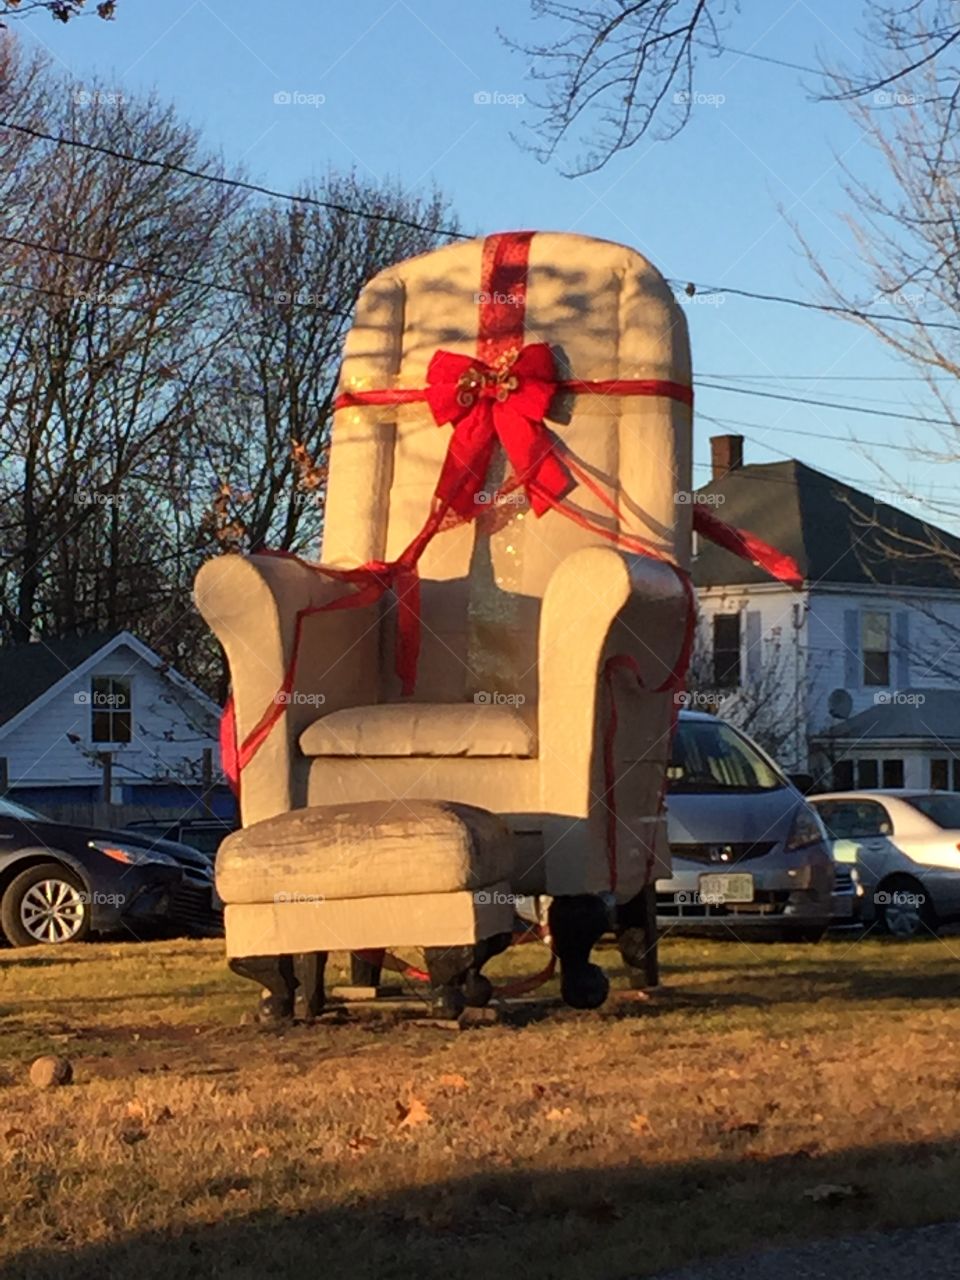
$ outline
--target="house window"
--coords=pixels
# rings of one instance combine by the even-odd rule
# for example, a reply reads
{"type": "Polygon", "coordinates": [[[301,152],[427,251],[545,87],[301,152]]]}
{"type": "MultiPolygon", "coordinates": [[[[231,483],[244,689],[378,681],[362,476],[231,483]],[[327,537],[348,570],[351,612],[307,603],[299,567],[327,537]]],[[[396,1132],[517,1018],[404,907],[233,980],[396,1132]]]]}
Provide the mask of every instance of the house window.
{"type": "Polygon", "coordinates": [[[836,791],[854,790],[854,764],[852,760],[842,760],[834,763],[832,770],[832,789],[836,791]]]}
{"type": "Polygon", "coordinates": [[[91,740],[96,743],[129,743],[131,739],[131,683],[129,679],[120,677],[100,676],[92,678],[90,699],[91,711],[91,740]]]}
{"type": "Polygon", "coordinates": [[[902,759],[885,759],[882,763],[882,785],[884,789],[898,789],[904,787],[904,763],[902,759]]]}
{"type": "Polygon", "coordinates": [[[713,683],[716,688],[735,688],[740,686],[741,658],[740,613],[715,615],[713,619],[713,683]]]}
{"type": "Polygon", "coordinates": [[[876,789],[879,785],[879,766],[877,760],[862,759],[857,762],[857,786],[862,789],[876,789]]]}
{"type": "Polygon", "coordinates": [[[935,790],[951,790],[955,792],[960,791],[960,758],[953,756],[949,758],[935,758],[930,760],[930,789],[935,790]]]}
{"type": "Polygon", "coordinates": [[[890,615],[886,613],[866,611],[861,614],[861,639],[863,682],[865,686],[888,686],[890,682],[890,615]]]}

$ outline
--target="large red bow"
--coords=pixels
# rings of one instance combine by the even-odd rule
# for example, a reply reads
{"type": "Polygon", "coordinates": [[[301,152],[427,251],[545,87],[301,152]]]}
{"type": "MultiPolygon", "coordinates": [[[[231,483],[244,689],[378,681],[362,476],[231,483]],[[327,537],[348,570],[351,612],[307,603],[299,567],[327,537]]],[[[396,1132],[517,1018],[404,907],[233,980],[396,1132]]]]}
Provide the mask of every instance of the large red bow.
{"type": "Polygon", "coordinates": [[[437,424],[450,423],[454,429],[436,489],[436,498],[459,515],[469,518],[476,513],[476,503],[490,500],[483,492],[495,443],[499,440],[537,516],[541,515],[563,498],[575,484],[570,474],[556,455],[554,442],[543,420],[558,387],[553,357],[548,345],[540,343],[524,346],[491,366],[478,359],[442,350],[436,352],[428,366],[425,397],[437,424]]]}

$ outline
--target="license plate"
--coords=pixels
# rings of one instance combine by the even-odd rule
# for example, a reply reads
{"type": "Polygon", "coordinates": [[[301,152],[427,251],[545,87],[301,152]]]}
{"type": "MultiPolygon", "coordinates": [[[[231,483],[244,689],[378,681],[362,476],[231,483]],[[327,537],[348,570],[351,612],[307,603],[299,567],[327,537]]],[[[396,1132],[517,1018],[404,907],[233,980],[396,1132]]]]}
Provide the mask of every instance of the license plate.
{"type": "Polygon", "coordinates": [[[699,891],[701,898],[714,905],[719,905],[754,902],[754,882],[752,874],[742,873],[730,873],[728,874],[702,874],[699,879],[699,891]]]}

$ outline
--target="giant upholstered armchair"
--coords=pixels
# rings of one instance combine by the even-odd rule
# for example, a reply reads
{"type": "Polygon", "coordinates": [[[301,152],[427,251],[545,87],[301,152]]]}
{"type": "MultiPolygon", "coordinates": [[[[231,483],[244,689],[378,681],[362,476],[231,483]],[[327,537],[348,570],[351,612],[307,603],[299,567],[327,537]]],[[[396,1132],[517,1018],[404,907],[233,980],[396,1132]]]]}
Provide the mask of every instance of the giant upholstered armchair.
{"type": "MultiPolygon", "coordinates": [[[[442,530],[422,555],[421,649],[415,693],[403,698],[394,669],[396,631],[392,596],[362,608],[321,611],[346,589],[296,559],[258,555],[221,557],[204,566],[197,580],[197,605],[227,651],[240,741],[247,738],[281,687],[290,667],[298,618],[304,631],[284,713],[243,771],[240,806],[244,826],[295,808],[367,801],[451,800],[501,815],[515,838],[514,889],[579,900],[609,893],[626,903],[669,866],[660,802],[673,713],[671,690],[657,692],[678,659],[689,604],[676,571],[656,559],[629,553],[596,532],[633,533],[681,569],[689,564],[690,505],[676,498],[691,489],[691,410],[670,396],[569,393],[557,395],[546,422],[594,484],[574,487],[566,503],[587,518],[578,522],[552,510],[536,518],[519,489],[495,496],[504,475],[504,455],[496,451],[474,520],[442,530]],[[629,657],[629,668],[607,663],[615,655],[629,657]],[[608,493],[623,517],[599,500],[608,493]]],[[[525,341],[549,343],[562,378],[653,379],[689,387],[691,377],[686,321],[664,279],[640,254],[616,244],[571,234],[541,233],[530,241],[525,287],[525,341]]],[[[396,559],[424,524],[450,438],[424,404],[343,406],[335,415],[321,563],[342,568],[396,559]]],[[[341,389],[423,388],[430,359],[439,348],[474,356],[485,241],[448,246],[380,273],[364,288],[346,344],[341,389]]]]}

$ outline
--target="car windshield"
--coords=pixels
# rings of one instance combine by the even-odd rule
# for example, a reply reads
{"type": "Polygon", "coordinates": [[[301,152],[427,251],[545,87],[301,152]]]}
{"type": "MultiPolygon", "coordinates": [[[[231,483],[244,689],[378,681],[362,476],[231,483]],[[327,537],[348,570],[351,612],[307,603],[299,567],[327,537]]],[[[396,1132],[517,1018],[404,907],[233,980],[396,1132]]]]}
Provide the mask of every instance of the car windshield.
{"type": "Polygon", "coordinates": [[[786,780],[767,762],[744,736],[721,720],[686,720],[681,718],[673,741],[672,754],[667,773],[667,785],[670,792],[736,791],[741,792],[772,790],[786,785],[786,780]]]}
{"type": "Polygon", "coordinates": [[[9,817],[24,820],[46,821],[41,814],[26,807],[4,798],[0,798],[0,816],[9,817]]]}
{"type": "Polygon", "coordinates": [[[947,793],[933,793],[928,795],[921,795],[904,797],[907,804],[916,809],[942,829],[960,829],[960,795],[947,793]]]}

